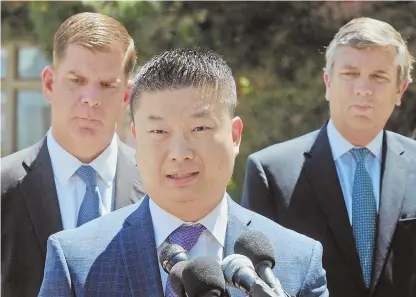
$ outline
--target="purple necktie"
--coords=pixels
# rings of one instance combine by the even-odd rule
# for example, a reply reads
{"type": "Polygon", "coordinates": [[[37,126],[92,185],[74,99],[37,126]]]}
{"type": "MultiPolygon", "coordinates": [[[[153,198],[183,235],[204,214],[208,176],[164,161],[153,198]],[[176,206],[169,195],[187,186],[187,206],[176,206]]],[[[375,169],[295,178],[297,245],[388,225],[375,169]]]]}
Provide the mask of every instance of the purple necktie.
{"type": "MultiPolygon", "coordinates": [[[[196,243],[202,232],[207,229],[203,225],[197,224],[195,225],[182,225],[179,227],[168,236],[167,241],[171,244],[177,244],[184,248],[188,253],[196,243]]],[[[170,280],[170,276],[168,276],[166,285],[166,289],[165,296],[168,297],[178,297],[173,290],[171,284],[170,280]]]]}

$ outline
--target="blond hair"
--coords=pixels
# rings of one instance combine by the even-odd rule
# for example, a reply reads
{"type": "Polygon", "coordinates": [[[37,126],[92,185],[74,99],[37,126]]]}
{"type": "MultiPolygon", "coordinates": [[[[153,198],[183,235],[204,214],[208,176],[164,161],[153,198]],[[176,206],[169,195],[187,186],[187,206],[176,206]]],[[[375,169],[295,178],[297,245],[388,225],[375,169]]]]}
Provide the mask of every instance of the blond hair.
{"type": "Polygon", "coordinates": [[[126,28],[118,21],[108,16],[99,13],[83,12],[70,17],[63,22],[55,33],[53,45],[53,63],[55,64],[64,57],[67,47],[71,44],[79,45],[92,50],[102,51],[104,52],[108,51],[116,46],[120,46],[125,55],[123,64],[125,75],[130,76],[136,64],[136,55],[134,43],[126,28]]]}
{"type": "Polygon", "coordinates": [[[326,64],[324,71],[329,74],[331,71],[333,66],[337,48],[340,46],[348,46],[360,49],[372,46],[394,46],[397,50],[397,55],[396,62],[399,68],[398,78],[399,84],[405,81],[412,82],[412,78],[411,74],[413,67],[413,63],[415,60],[410,53],[406,44],[400,33],[394,29],[391,25],[385,22],[366,17],[362,17],[353,19],[345,25],[338,31],[326,50],[326,64]]]}

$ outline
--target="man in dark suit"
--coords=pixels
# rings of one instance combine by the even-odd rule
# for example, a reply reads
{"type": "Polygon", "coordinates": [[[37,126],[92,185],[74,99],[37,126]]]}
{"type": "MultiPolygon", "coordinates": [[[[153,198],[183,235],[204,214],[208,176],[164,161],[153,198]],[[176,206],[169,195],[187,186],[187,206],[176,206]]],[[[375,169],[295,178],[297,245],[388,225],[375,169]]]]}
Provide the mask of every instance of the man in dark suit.
{"type": "Polygon", "coordinates": [[[135,165],[133,149],[122,143],[115,134],[116,122],[128,104],[131,85],[129,78],[136,61],[134,44],[126,29],[117,21],[104,15],[91,13],[81,13],[73,16],[64,22],[55,33],[53,65],[45,68],[42,74],[43,94],[51,106],[52,119],[51,128],[45,138],[35,145],[1,159],[1,257],[1,280],[2,296],[37,297],[42,281],[46,256],[47,237],[59,231],[74,228],[121,207],[137,202],[144,194],[135,165]]]}
{"type": "MultiPolygon", "coordinates": [[[[238,153],[243,125],[240,118],[234,116],[236,101],[236,89],[231,70],[220,56],[211,51],[200,49],[175,49],[159,54],[143,65],[133,84],[131,108],[134,120],[131,131],[135,138],[136,158],[144,185],[148,195],[136,205],[130,206],[105,216],[76,229],[59,232],[49,238],[44,280],[39,296],[120,296],[151,297],[175,296],[168,276],[163,270],[158,260],[158,255],[168,243],[180,244],[192,257],[207,256],[219,262],[226,256],[234,253],[234,244],[242,232],[252,229],[260,230],[268,236],[275,249],[277,263],[274,271],[281,282],[283,288],[293,296],[327,296],[325,272],[321,267],[322,247],[320,243],[305,236],[284,228],[275,223],[236,204],[226,193],[226,187],[232,175],[235,158],[238,153]]],[[[231,296],[245,296],[242,291],[230,288],[231,296]]]]}
{"type": "Polygon", "coordinates": [[[412,58],[400,34],[390,24],[367,18],[353,20],[339,30],[327,50],[324,78],[326,86],[326,98],[329,102],[331,118],[320,130],[264,149],[248,156],[242,200],[242,206],[259,213],[287,227],[320,241],[324,246],[323,265],[327,273],[329,293],[335,297],[380,297],[384,296],[407,297],[416,296],[416,141],[383,129],[395,106],[400,104],[402,96],[411,80],[412,58]]]}

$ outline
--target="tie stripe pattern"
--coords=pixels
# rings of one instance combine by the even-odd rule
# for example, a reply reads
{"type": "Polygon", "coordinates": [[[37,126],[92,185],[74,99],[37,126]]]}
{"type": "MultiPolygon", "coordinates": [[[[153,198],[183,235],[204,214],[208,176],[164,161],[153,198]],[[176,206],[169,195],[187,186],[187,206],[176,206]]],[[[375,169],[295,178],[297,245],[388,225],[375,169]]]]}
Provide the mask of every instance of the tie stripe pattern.
{"type": "MultiPolygon", "coordinates": [[[[194,225],[182,225],[174,231],[168,236],[167,241],[171,244],[177,244],[184,248],[188,253],[196,243],[202,233],[206,228],[200,224],[194,225]]],[[[170,278],[168,275],[166,286],[165,295],[167,297],[178,297],[172,288],[170,278]]]]}
{"type": "Polygon", "coordinates": [[[102,212],[101,198],[99,190],[97,186],[97,175],[95,170],[91,166],[87,165],[83,165],[75,172],[83,181],[86,185],[86,191],[78,215],[77,225],[78,227],[92,220],[101,216],[103,211],[102,212]]]}
{"type": "Polygon", "coordinates": [[[373,255],[375,243],[376,219],[376,202],[371,178],[365,167],[365,158],[369,152],[367,148],[356,148],[351,150],[357,164],[354,177],[352,196],[352,225],[357,251],[359,255],[360,262],[365,284],[368,288],[370,285],[373,259],[373,255]]]}

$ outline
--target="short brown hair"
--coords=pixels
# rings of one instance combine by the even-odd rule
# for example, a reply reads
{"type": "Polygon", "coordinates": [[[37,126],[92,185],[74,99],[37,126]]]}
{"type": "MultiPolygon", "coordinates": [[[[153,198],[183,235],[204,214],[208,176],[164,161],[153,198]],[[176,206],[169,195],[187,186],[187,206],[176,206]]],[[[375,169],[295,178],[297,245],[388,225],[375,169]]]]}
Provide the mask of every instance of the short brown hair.
{"type": "Polygon", "coordinates": [[[381,46],[394,46],[397,50],[397,62],[399,69],[398,80],[400,84],[405,81],[412,82],[411,71],[412,73],[414,59],[410,53],[406,43],[398,31],[394,27],[387,23],[382,21],[366,17],[361,17],[353,19],[345,25],[338,31],[326,50],[326,66],[323,70],[327,73],[330,73],[334,62],[336,51],[339,46],[350,46],[358,49],[376,45],[381,46]]]}
{"type": "Polygon", "coordinates": [[[103,51],[109,51],[115,43],[120,45],[125,54],[124,61],[124,70],[126,75],[130,76],[136,64],[136,55],[134,43],[126,28],[119,22],[113,18],[99,13],[83,12],[70,17],[63,22],[55,33],[53,47],[53,61],[55,65],[65,54],[68,45],[73,44],[79,45],[92,50],[103,51]]]}

